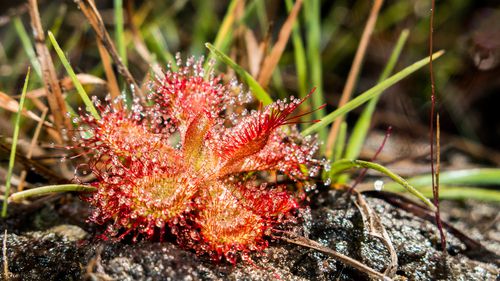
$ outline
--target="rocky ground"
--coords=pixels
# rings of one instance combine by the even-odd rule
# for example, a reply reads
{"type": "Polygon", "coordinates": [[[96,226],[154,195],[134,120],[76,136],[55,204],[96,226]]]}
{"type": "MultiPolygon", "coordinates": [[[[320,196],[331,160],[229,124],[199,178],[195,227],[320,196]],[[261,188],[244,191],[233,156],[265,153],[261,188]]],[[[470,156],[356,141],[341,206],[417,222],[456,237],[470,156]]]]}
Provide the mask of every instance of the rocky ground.
{"type": "MultiPolygon", "coordinates": [[[[317,251],[281,241],[272,241],[271,246],[261,255],[253,257],[254,264],[240,263],[234,266],[229,264],[215,264],[207,259],[181,249],[169,242],[112,242],[95,239],[100,228],[84,223],[88,212],[87,206],[74,196],[65,195],[26,206],[15,206],[10,209],[11,218],[3,221],[1,226],[2,234],[7,229],[7,239],[3,238],[6,254],[2,259],[3,263],[7,262],[9,280],[214,280],[370,280],[367,275],[317,251]]],[[[442,202],[443,217],[465,233],[483,244],[490,252],[477,252],[472,256],[466,249],[466,244],[448,232],[448,253],[445,257],[438,249],[439,236],[433,224],[389,204],[383,200],[367,196],[367,203],[379,216],[389,235],[398,256],[398,266],[394,280],[498,280],[499,258],[492,253],[500,253],[500,225],[498,221],[498,205],[472,201],[458,202],[454,201],[442,202]]],[[[368,235],[360,211],[338,191],[323,191],[311,197],[310,210],[303,212],[303,221],[300,228],[302,234],[336,251],[350,256],[379,271],[383,271],[389,261],[389,253],[379,240],[368,235]]]]}

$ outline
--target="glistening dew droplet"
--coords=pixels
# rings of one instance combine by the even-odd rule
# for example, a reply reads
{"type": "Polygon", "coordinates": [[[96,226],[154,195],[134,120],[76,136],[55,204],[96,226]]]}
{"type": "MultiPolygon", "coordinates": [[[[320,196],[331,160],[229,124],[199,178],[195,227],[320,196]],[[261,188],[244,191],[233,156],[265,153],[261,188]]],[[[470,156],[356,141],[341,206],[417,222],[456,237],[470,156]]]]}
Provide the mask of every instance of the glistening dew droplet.
{"type": "Polygon", "coordinates": [[[381,180],[376,180],[374,183],[374,188],[376,191],[380,191],[382,190],[384,186],[384,182],[381,180]]]}

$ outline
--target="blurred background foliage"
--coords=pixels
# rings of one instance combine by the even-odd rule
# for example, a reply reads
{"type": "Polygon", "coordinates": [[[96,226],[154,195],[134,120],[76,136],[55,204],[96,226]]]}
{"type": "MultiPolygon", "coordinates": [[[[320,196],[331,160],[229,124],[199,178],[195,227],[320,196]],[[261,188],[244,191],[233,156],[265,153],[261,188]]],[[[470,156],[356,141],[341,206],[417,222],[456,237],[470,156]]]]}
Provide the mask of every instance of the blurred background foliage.
{"type": "MultiPolygon", "coordinates": [[[[500,97],[500,4],[496,1],[446,0],[436,2],[435,35],[435,50],[444,49],[448,53],[435,63],[436,85],[444,145],[458,143],[457,148],[471,153],[480,163],[500,165],[500,120],[498,113],[500,97]]],[[[204,42],[213,42],[228,7],[228,1],[183,0],[171,1],[140,1],[124,0],[123,6],[125,50],[129,68],[138,82],[149,79],[151,61],[163,66],[173,59],[175,53],[181,52],[183,56],[208,54],[204,42]],[[138,34],[151,54],[150,62],[145,61],[134,40],[138,34]]],[[[366,55],[355,93],[359,93],[374,86],[401,31],[406,28],[410,30],[410,35],[395,71],[428,55],[430,0],[391,0],[384,3],[366,55]]],[[[320,46],[324,96],[328,113],[336,108],[373,1],[341,1],[321,1],[321,31],[320,46]]],[[[382,97],[373,119],[373,126],[384,130],[389,125],[394,126],[394,133],[407,138],[406,149],[414,152],[415,140],[428,138],[428,123],[430,104],[430,83],[428,70],[420,71],[388,90],[382,97]]],[[[87,73],[104,79],[105,75],[96,44],[95,35],[88,22],[73,1],[41,1],[39,3],[43,28],[53,32],[77,73],[87,73]]],[[[28,64],[33,61],[33,38],[27,9],[23,1],[3,1],[0,6],[0,91],[12,96],[19,95],[28,64]]],[[[245,37],[245,30],[251,30],[258,43],[269,37],[273,43],[288,13],[284,0],[248,0],[239,24],[235,25],[230,46],[226,52],[247,69],[252,50],[245,37]]],[[[275,99],[295,95],[299,92],[293,47],[289,41],[268,89],[275,99]]],[[[117,36],[114,5],[118,2],[99,0],[96,4],[111,35],[117,36]]],[[[12,114],[0,109],[0,126],[2,135],[10,135],[12,131],[12,114]]],[[[92,95],[103,97],[107,91],[104,86],[98,84],[85,87],[92,95]]],[[[308,35],[304,27],[308,20],[302,10],[299,16],[302,38],[307,45],[308,35]]],[[[42,82],[35,65],[30,86],[31,90],[42,87],[42,82]]],[[[21,135],[31,135],[37,123],[25,120],[21,135]]],[[[48,43],[60,78],[68,76],[48,43]]],[[[348,122],[352,125],[361,109],[349,114],[348,122]]],[[[70,91],[69,102],[77,107],[78,97],[70,91]]],[[[404,156],[408,151],[395,151],[394,157],[404,156]]],[[[38,113],[31,101],[27,100],[27,107],[38,113]]],[[[308,81],[308,87],[318,86],[308,81]]]]}

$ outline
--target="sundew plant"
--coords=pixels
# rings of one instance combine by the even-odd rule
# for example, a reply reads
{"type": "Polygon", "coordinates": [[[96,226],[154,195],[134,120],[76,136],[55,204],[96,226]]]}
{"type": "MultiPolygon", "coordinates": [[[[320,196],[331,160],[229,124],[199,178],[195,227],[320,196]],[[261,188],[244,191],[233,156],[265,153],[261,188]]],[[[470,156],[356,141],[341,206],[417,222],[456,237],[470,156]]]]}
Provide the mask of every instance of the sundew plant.
{"type": "MultiPolygon", "coordinates": [[[[324,183],[328,186],[335,177],[331,173],[330,168],[337,173],[352,167],[366,166],[383,171],[380,166],[367,162],[331,162],[325,154],[325,139],[322,134],[328,125],[351,110],[381,94],[384,90],[428,63],[428,59],[421,60],[383,81],[330,114],[324,115],[321,93],[315,92],[315,85],[299,98],[291,96],[274,101],[264,87],[271,77],[261,73],[257,80],[218,48],[226,47],[224,38],[226,30],[221,30],[215,41],[215,46],[207,44],[211,60],[193,57],[182,60],[180,54],[164,68],[155,63],[152,67],[153,79],[149,79],[146,89],[138,86],[118,52],[123,41],[119,40],[117,49],[103,27],[102,19],[91,1],[78,2],[82,11],[89,19],[102,45],[107,48],[131,92],[122,94],[115,92],[119,87],[109,84],[110,94],[105,98],[89,97],[53,34],[48,31],[48,37],[86,107],[75,111],[68,109],[63,110],[67,122],[59,124],[59,141],[64,143],[76,168],[71,184],[41,187],[12,194],[11,201],[57,191],[85,191],[80,197],[91,205],[92,213],[88,221],[103,226],[103,238],[119,241],[125,238],[162,240],[167,236],[174,237],[178,245],[217,261],[224,260],[234,264],[239,260],[249,260],[249,254],[266,248],[275,230],[281,231],[300,220],[300,210],[307,207],[307,192],[324,183]],[[215,65],[221,61],[234,70],[243,83],[238,82],[237,77],[216,75],[215,65]],[[300,132],[298,124],[306,128],[300,132]]],[[[400,177],[394,176],[395,180],[419,197],[432,208],[432,204],[400,177]]],[[[270,75],[276,65],[271,58],[264,58],[262,67],[270,75]]],[[[293,21],[301,4],[298,0],[288,18],[293,21]]],[[[106,74],[110,80],[116,79],[108,69],[106,74]]],[[[235,2],[229,8],[228,13],[234,12],[235,2]]]]}
{"type": "MultiPolygon", "coordinates": [[[[339,103],[333,105],[323,80],[323,56],[331,42],[322,42],[323,37],[334,34],[341,26],[333,21],[322,23],[321,0],[287,0],[282,3],[285,9],[275,27],[267,20],[266,1],[230,0],[219,26],[210,32],[216,13],[207,8],[209,1],[146,1],[140,2],[114,0],[111,13],[100,13],[100,1],[84,0],[75,1],[77,14],[88,23],[78,27],[64,43],[65,31],[60,30],[66,12],[50,6],[59,15],[52,27],[43,27],[36,0],[29,0],[28,6],[32,35],[28,34],[19,15],[12,19],[16,37],[20,39],[32,70],[27,76],[19,103],[12,95],[0,93],[0,107],[16,114],[13,120],[14,134],[8,141],[1,140],[0,146],[10,152],[2,214],[5,219],[9,202],[29,202],[27,198],[59,192],[75,192],[92,210],[88,222],[97,225],[96,236],[120,243],[148,240],[160,243],[168,240],[185,249],[218,262],[252,261],[251,255],[262,253],[279,234],[291,234],[300,227],[312,193],[335,187],[350,192],[361,178],[352,182],[349,170],[354,168],[371,169],[383,174],[394,182],[385,184],[385,190],[409,193],[423,202],[429,213],[437,213],[437,204],[429,202],[432,192],[428,187],[432,175],[406,180],[380,164],[358,159],[379,97],[384,91],[444,54],[430,49],[429,56],[396,71],[396,65],[410,32],[405,28],[394,43],[379,79],[371,88],[354,96],[356,85],[383,0],[375,0],[373,4],[339,103]],[[38,162],[16,151],[19,136],[29,136],[31,130],[22,131],[23,116],[39,123],[31,140],[31,150],[56,151],[64,161],[51,162],[52,154],[38,162]],[[196,21],[191,22],[180,12],[187,3],[198,3],[196,21]],[[344,120],[346,114],[358,108],[363,110],[351,129],[344,120]],[[31,173],[37,173],[48,178],[45,182],[28,183],[27,175],[31,173]],[[284,80],[281,65],[284,60],[293,71],[293,79],[284,80]],[[14,181],[16,160],[29,167],[14,181]],[[328,24],[332,29],[321,33],[321,24],[328,24]],[[87,74],[74,72],[91,67],[87,74]],[[81,64],[75,64],[76,57],[83,57],[81,64]],[[148,23],[148,14],[156,17],[148,23]],[[427,188],[422,193],[415,186],[427,188]],[[174,17],[185,17],[174,23],[174,17]],[[170,50],[180,51],[176,57],[170,50]]],[[[468,185],[499,182],[498,169],[490,169],[476,174],[442,175],[442,183],[468,185]]],[[[498,192],[476,189],[470,195],[499,201],[498,192]]],[[[377,275],[381,274],[343,258],[344,262],[377,275]]],[[[343,40],[331,40],[339,43],[332,50],[340,52],[343,40]]],[[[0,50],[0,62],[3,58],[3,46],[14,48],[5,42],[0,50]]],[[[329,62],[338,63],[339,59],[329,54],[329,62]]],[[[6,70],[21,72],[18,64],[6,70]]],[[[17,89],[17,79],[11,79],[11,88],[17,89]]],[[[449,197],[459,194],[450,188],[449,197]]],[[[336,20],[341,13],[332,13],[336,20]]]]}
{"type": "Polygon", "coordinates": [[[101,119],[85,113],[78,119],[82,137],[76,146],[91,157],[87,164],[96,179],[90,183],[97,190],[85,199],[94,207],[90,221],[100,224],[107,224],[106,236],[124,238],[129,232],[151,238],[157,233],[171,232],[181,246],[194,249],[199,253],[207,253],[217,260],[223,257],[234,264],[238,255],[267,247],[266,235],[270,236],[272,227],[288,220],[299,206],[301,195],[287,190],[288,186],[269,181],[269,173],[301,182],[319,174],[320,162],[314,158],[318,148],[314,138],[301,136],[293,125],[297,119],[292,115],[303,100],[293,98],[249,111],[243,106],[251,100],[251,95],[235,80],[225,82],[211,71],[204,71],[201,60],[190,58],[183,64],[179,60],[176,71],[169,70],[153,84],[145,106],[135,102],[130,110],[114,107],[112,102],[99,106],[101,119]]]}

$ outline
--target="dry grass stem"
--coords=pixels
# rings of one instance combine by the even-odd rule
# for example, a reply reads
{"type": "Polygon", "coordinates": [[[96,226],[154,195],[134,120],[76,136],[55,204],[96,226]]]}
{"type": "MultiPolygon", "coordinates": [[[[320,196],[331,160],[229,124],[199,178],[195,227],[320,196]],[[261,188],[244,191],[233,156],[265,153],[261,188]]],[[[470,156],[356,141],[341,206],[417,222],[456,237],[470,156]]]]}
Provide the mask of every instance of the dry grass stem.
{"type": "MultiPolygon", "coordinates": [[[[29,11],[35,44],[37,56],[41,66],[43,80],[47,94],[48,101],[54,121],[56,131],[61,135],[63,140],[67,137],[62,132],[63,127],[69,135],[72,133],[72,125],[70,120],[65,116],[67,111],[65,101],[59,83],[54,65],[48,49],[45,43],[45,34],[41,24],[40,13],[39,15],[37,0],[29,0],[29,11]]],[[[56,140],[60,142],[60,137],[56,140]]]]}
{"type": "Polygon", "coordinates": [[[92,0],[76,0],[75,2],[78,4],[82,12],[88,20],[96,34],[99,39],[106,48],[113,60],[117,66],[118,72],[125,78],[126,82],[134,88],[133,91],[134,95],[136,94],[144,103],[145,97],[142,91],[119,55],[115,45],[111,39],[110,35],[106,30],[104,23],[100,14],[94,4],[92,0]]]}
{"type": "Polygon", "coordinates": [[[272,50],[264,59],[257,80],[263,88],[266,88],[279,61],[282,55],[290,36],[294,24],[296,20],[302,4],[302,0],[297,0],[287,19],[283,25],[279,33],[278,39],[274,46],[272,50]]]}
{"type": "MultiPolygon", "coordinates": [[[[42,113],[41,119],[38,123],[33,136],[31,140],[29,148],[26,156],[27,160],[32,158],[33,151],[36,146],[37,146],[37,142],[39,138],[43,125],[43,124],[48,112],[48,109],[45,109],[42,113]]],[[[24,189],[25,181],[27,175],[27,171],[23,170],[20,175],[20,182],[19,182],[17,190],[21,191],[24,189]]]]}
{"type": "Polygon", "coordinates": [[[302,246],[308,248],[313,249],[317,251],[332,257],[339,261],[369,275],[371,277],[377,280],[383,280],[388,281],[392,279],[379,272],[378,272],[371,268],[356,260],[342,254],[322,245],[315,241],[302,236],[298,236],[296,237],[280,237],[280,239],[288,242],[294,244],[302,246]]]}
{"type": "MultiPolygon", "coordinates": [[[[120,100],[116,98],[120,97],[120,91],[116,77],[112,68],[112,64],[109,55],[107,51],[102,44],[100,40],[95,40],[97,41],[97,45],[101,60],[107,80],[107,86],[111,96],[115,100],[120,100]]],[[[121,101],[118,103],[112,103],[113,106],[121,109],[122,105],[121,101]]]]}
{"type": "MultiPolygon", "coordinates": [[[[82,85],[105,85],[106,81],[96,76],[89,74],[84,73],[80,73],[75,76],[82,85]]],[[[36,99],[42,97],[46,97],[47,94],[44,88],[39,88],[30,91],[26,94],[26,98],[32,99],[36,99]]],[[[74,89],[74,83],[68,75],[60,80],[60,85],[63,90],[68,91],[74,89]]],[[[41,112],[45,108],[40,108],[41,112]]]]}
{"type": "MultiPolygon", "coordinates": [[[[6,94],[2,92],[0,92],[0,107],[4,109],[14,113],[18,111],[19,107],[19,103],[11,97],[6,94]]],[[[35,121],[39,122],[43,119],[37,115],[33,112],[29,110],[23,109],[21,113],[22,115],[31,119],[35,121]]],[[[53,128],[54,126],[53,124],[47,121],[42,122],[45,126],[53,128]]]]}
{"type": "MultiPolygon", "coordinates": [[[[368,20],[366,24],[358,47],[344,88],[339,103],[337,107],[339,108],[345,105],[349,101],[354,89],[361,67],[372,34],[383,2],[383,0],[375,0],[370,13],[368,20]]],[[[337,137],[340,126],[344,118],[340,117],[335,120],[333,124],[327,139],[325,152],[328,159],[330,157],[337,137]]]]}
{"type": "Polygon", "coordinates": [[[381,222],[380,218],[376,212],[371,208],[362,195],[358,192],[356,192],[357,197],[357,201],[355,203],[362,216],[363,222],[368,231],[368,234],[381,240],[387,249],[389,253],[390,257],[390,261],[383,273],[392,278],[396,273],[398,266],[398,259],[396,251],[387,232],[385,228],[381,222]]]}
{"type": "Polygon", "coordinates": [[[262,60],[263,54],[259,48],[259,44],[257,40],[253,31],[249,29],[245,28],[244,33],[244,39],[245,41],[248,60],[248,66],[250,74],[255,77],[257,76],[259,71],[262,60]]]}

